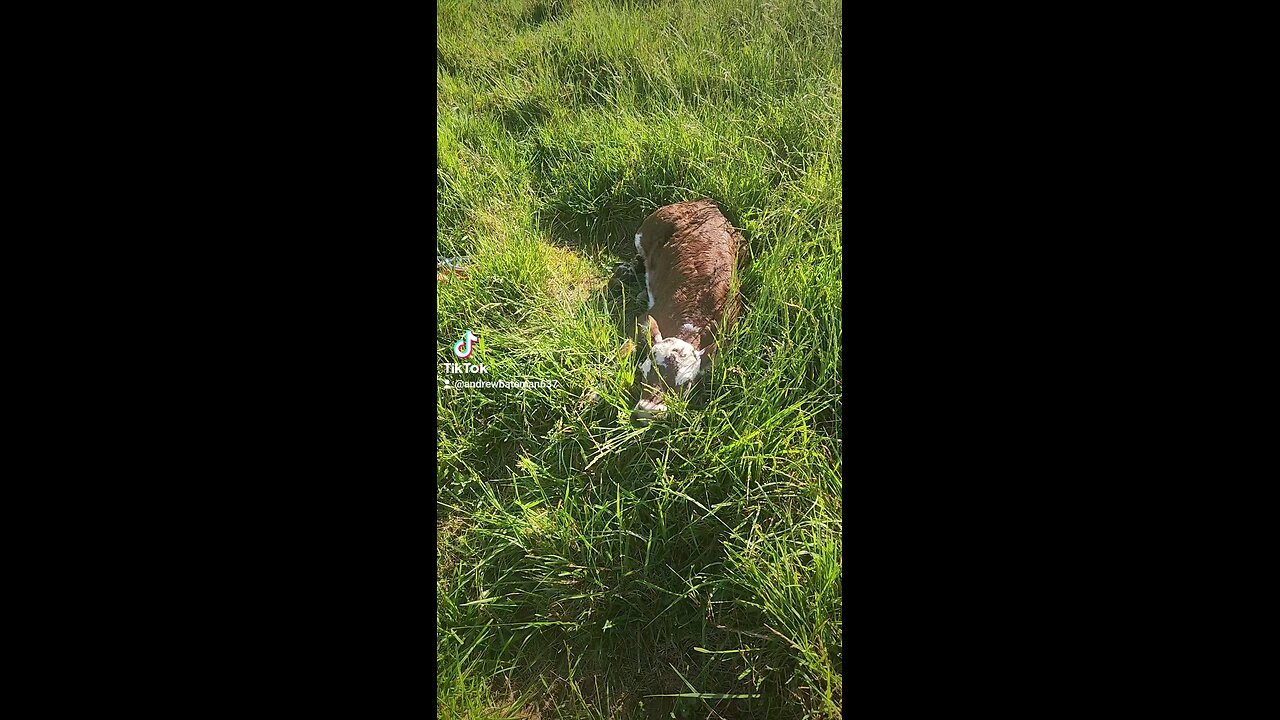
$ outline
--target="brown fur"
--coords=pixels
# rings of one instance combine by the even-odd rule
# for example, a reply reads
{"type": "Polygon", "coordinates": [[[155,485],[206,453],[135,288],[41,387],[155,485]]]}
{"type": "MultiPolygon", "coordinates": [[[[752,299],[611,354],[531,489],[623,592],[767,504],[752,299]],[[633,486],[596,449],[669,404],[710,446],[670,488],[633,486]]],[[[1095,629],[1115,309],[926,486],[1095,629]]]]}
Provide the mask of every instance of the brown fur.
{"type": "Polygon", "coordinates": [[[669,205],[655,211],[645,219],[638,230],[649,290],[654,297],[654,305],[643,323],[655,323],[662,337],[679,337],[699,349],[707,349],[704,361],[715,354],[715,343],[721,332],[731,325],[738,312],[738,300],[736,293],[731,297],[733,276],[743,236],[727,220],[713,201],[704,199],[669,205]],[[683,329],[686,323],[702,329],[699,333],[691,333],[683,329]]]}

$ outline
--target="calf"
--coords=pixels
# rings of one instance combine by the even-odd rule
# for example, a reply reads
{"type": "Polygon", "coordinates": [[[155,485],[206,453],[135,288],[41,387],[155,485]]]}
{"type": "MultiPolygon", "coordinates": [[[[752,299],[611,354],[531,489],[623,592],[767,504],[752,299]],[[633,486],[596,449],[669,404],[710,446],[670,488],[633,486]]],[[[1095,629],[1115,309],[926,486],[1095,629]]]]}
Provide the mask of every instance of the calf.
{"type": "Polygon", "coordinates": [[[671,390],[685,396],[707,369],[715,353],[716,341],[738,315],[738,297],[732,285],[741,238],[713,201],[707,199],[664,206],[645,218],[635,236],[636,252],[643,258],[649,303],[647,316],[642,319],[652,341],[651,355],[639,368],[638,379],[644,388],[632,416],[641,425],[667,411],[662,394],[671,390]]]}

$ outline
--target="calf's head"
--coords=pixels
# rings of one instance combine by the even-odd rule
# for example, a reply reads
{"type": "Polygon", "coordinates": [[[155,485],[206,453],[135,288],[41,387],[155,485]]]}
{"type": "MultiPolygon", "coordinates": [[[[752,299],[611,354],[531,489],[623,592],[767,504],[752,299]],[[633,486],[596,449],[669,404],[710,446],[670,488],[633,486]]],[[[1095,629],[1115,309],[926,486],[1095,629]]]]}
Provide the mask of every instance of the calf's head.
{"type": "Polygon", "coordinates": [[[641,386],[641,395],[633,413],[633,421],[642,426],[652,419],[660,417],[668,410],[663,398],[666,393],[673,392],[686,397],[702,372],[705,349],[696,349],[692,344],[678,337],[663,338],[657,324],[650,315],[648,325],[652,346],[650,356],[639,367],[637,379],[641,386]]]}

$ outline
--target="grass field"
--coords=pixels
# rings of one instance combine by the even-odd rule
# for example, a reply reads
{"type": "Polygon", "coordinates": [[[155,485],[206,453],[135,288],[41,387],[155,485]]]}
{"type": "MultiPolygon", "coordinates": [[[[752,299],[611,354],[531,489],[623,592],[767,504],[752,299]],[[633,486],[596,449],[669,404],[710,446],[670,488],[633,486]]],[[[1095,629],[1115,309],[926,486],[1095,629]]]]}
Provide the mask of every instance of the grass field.
{"type": "Polygon", "coordinates": [[[437,366],[456,361],[450,347],[469,329],[482,338],[471,360],[488,370],[463,379],[555,381],[557,388],[441,390],[438,396],[437,653],[439,718],[839,718],[842,695],[841,325],[841,16],[836,0],[659,2],[588,0],[441,0],[437,12],[437,255],[467,257],[465,272],[437,280],[437,366]],[[633,234],[645,215],[664,204],[713,197],[747,239],[751,259],[741,272],[743,311],[699,397],[673,406],[671,418],[644,428],[631,425],[636,357],[619,351],[641,309],[639,277],[610,282],[615,266],[634,257],[633,234]]]}

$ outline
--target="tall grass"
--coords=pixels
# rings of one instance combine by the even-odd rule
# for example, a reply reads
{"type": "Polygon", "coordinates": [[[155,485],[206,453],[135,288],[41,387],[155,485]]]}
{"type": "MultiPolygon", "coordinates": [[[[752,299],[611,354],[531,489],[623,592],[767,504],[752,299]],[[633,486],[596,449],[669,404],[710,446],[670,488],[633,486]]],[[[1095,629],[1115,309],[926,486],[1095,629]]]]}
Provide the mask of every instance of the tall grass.
{"type": "Polygon", "coordinates": [[[841,52],[839,3],[832,0],[645,2],[637,0],[442,0],[437,10],[437,253],[470,258],[465,272],[437,285],[437,364],[456,362],[449,348],[469,328],[484,340],[471,362],[485,364],[488,374],[463,379],[553,380],[558,387],[537,389],[442,389],[438,396],[437,647],[438,716],[464,718],[839,717],[842,694],[841,359],[841,52]],[[742,271],[743,312],[699,397],[674,404],[670,419],[640,429],[629,422],[636,357],[619,351],[643,305],[638,277],[610,283],[614,267],[635,255],[631,236],[645,215],[664,204],[713,197],[747,239],[751,258],[742,271]]]}

